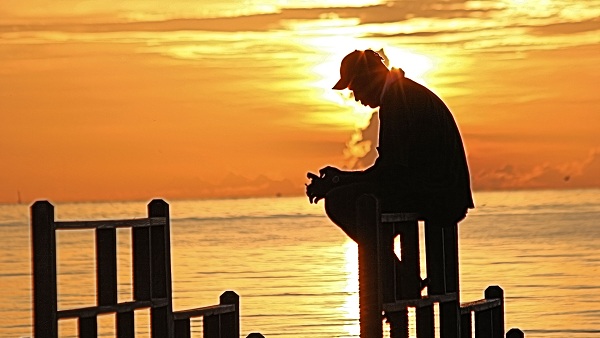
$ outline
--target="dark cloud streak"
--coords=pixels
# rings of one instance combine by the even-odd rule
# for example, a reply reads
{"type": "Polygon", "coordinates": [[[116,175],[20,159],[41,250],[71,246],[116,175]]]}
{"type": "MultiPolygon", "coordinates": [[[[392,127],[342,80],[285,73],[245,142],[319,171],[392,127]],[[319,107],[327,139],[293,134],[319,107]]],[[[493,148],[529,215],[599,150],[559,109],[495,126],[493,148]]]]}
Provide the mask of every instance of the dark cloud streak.
{"type": "Polygon", "coordinates": [[[459,18],[472,15],[481,15],[484,10],[477,10],[455,9],[455,5],[463,2],[449,2],[444,7],[433,2],[407,1],[405,2],[392,2],[387,4],[362,7],[295,8],[282,9],[275,13],[259,14],[231,17],[209,18],[185,18],[156,21],[85,23],[85,18],[81,18],[82,23],[68,23],[16,24],[0,25],[0,32],[27,32],[54,31],[76,33],[98,33],[143,31],[147,32],[178,31],[208,31],[223,32],[246,31],[265,31],[283,29],[284,21],[305,20],[316,20],[334,17],[342,19],[358,18],[362,24],[370,24],[399,22],[416,17],[432,17],[446,19],[459,18]]]}

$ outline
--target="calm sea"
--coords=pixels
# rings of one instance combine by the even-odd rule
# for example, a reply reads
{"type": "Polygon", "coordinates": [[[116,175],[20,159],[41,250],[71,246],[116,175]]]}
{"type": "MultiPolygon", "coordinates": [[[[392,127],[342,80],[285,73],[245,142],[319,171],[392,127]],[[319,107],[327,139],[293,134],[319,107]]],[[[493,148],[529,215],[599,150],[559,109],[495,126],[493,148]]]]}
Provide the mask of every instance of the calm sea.
{"type": "MultiPolygon", "coordinates": [[[[289,337],[322,338],[358,336],[357,249],[323,214],[322,205],[309,205],[305,198],[170,201],[172,222],[172,266],[175,309],[215,304],[223,290],[234,290],[241,295],[242,319],[242,336],[258,330],[268,337],[289,337]]],[[[487,285],[500,285],[506,292],[506,326],[522,328],[528,337],[600,337],[600,190],[571,191],[480,192],[475,194],[477,207],[460,226],[460,250],[462,301],[479,299],[487,285]]],[[[28,205],[0,205],[0,337],[31,337],[31,300],[29,210],[28,205]]],[[[87,230],[59,234],[59,309],[94,303],[93,233],[87,230]]],[[[145,217],[146,202],[86,203],[55,204],[57,218],[62,220],[145,217]]],[[[119,230],[119,290],[121,300],[131,299],[128,230],[119,230]]],[[[113,336],[113,316],[103,316],[99,322],[108,326],[100,331],[103,336],[113,336]]],[[[147,337],[147,313],[137,313],[138,331],[147,337]]],[[[73,320],[60,325],[62,336],[70,336],[76,325],[73,320]]],[[[194,332],[200,332],[200,323],[194,323],[194,332]]]]}

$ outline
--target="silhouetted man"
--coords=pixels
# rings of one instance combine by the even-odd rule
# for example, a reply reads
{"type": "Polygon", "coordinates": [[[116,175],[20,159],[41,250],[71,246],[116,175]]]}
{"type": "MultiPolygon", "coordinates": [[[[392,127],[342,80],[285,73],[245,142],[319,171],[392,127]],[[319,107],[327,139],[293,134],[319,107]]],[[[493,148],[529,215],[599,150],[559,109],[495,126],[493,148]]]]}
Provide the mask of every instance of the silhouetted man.
{"type": "Polygon", "coordinates": [[[312,203],[324,198],[327,215],[350,237],[358,242],[356,234],[356,201],[362,194],[374,194],[381,202],[382,211],[418,212],[439,224],[460,221],[465,217],[468,209],[474,207],[471,193],[469,171],[460,133],[451,113],[439,97],[423,86],[405,77],[401,69],[388,69],[379,54],[371,50],[357,51],[347,55],[342,61],[340,70],[341,78],[332,89],[350,89],[361,104],[374,108],[379,107],[380,128],[379,133],[378,157],[374,165],[363,171],[345,171],[329,166],[321,169],[318,176],[308,172],[311,183],[307,186],[306,193],[312,203]]]}

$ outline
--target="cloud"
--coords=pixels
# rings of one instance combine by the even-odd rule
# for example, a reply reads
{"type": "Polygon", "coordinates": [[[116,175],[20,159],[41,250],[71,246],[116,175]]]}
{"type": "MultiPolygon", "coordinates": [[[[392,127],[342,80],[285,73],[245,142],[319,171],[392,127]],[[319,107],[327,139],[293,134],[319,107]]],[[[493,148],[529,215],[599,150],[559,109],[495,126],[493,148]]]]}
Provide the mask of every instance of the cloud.
{"type": "Polygon", "coordinates": [[[593,18],[588,20],[576,22],[563,22],[539,26],[532,27],[531,30],[532,33],[540,35],[551,34],[572,34],[595,31],[600,30],[600,18],[593,18]]]}
{"type": "Polygon", "coordinates": [[[352,170],[365,169],[374,163],[378,155],[376,149],[378,142],[379,124],[378,113],[374,112],[372,115],[368,126],[362,129],[358,129],[351,135],[351,139],[347,142],[344,151],[344,157],[346,160],[345,168],[352,170]]]}
{"type": "Polygon", "coordinates": [[[399,22],[418,17],[431,17],[447,19],[467,17],[483,11],[485,9],[464,9],[464,1],[448,1],[440,5],[438,1],[431,1],[399,2],[391,1],[385,4],[360,7],[287,8],[280,8],[274,12],[222,17],[200,18],[188,17],[183,19],[180,14],[164,14],[165,20],[151,20],[123,21],[122,16],[115,15],[112,23],[107,15],[91,20],[89,16],[79,15],[68,17],[58,15],[49,19],[37,18],[29,24],[8,24],[0,25],[0,33],[19,32],[54,31],[78,33],[130,32],[134,31],[147,32],[170,31],[202,31],[225,32],[250,31],[265,31],[284,28],[285,21],[320,20],[325,20],[329,18],[350,19],[359,19],[361,24],[371,24],[399,22]],[[99,18],[106,22],[98,22],[99,18]]]}

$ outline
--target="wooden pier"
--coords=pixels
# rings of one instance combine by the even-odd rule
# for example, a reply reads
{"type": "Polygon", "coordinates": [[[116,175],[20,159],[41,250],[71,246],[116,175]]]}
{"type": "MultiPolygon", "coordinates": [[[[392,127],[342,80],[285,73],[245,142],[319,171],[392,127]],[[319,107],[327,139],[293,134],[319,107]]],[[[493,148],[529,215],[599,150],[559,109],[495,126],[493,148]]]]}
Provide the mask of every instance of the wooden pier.
{"type": "Polygon", "coordinates": [[[361,241],[358,245],[359,261],[360,337],[365,338],[379,338],[383,336],[383,320],[387,321],[390,327],[390,337],[395,338],[409,338],[409,308],[414,308],[416,315],[416,334],[418,338],[434,338],[434,306],[438,305],[439,329],[441,338],[474,338],[488,338],[513,338],[524,337],[523,331],[512,329],[505,334],[504,321],[504,299],[503,290],[497,286],[490,286],[485,291],[483,299],[460,304],[460,295],[457,224],[440,224],[434,221],[422,219],[419,214],[402,212],[394,213],[381,213],[378,200],[370,195],[363,195],[357,202],[359,227],[358,231],[361,241]],[[420,274],[419,221],[424,221],[425,243],[425,257],[427,277],[422,280],[420,274]],[[394,251],[394,246],[400,246],[399,256],[394,251]],[[426,287],[427,295],[423,294],[426,287]]]}
{"type": "MultiPolygon", "coordinates": [[[[85,338],[98,337],[98,315],[114,314],[116,318],[116,336],[120,338],[135,337],[134,315],[136,310],[150,309],[150,329],[152,338],[189,338],[191,333],[190,322],[191,318],[202,318],[204,338],[240,338],[240,313],[239,296],[233,291],[224,291],[216,305],[173,312],[172,304],[170,237],[170,219],[169,206],[164,200],[153,200],[148,205],[148,217],[139,219],[79,221],[55,221],[53,205],[46,201],[38,201],[31,206],[31,222],[33,285],[33,320],[34,338],[58,338],[58,321],[64,319],[78,319],[78,337],[85,338]],[[96,263],[96,306],[59,310],[57,300],[56,251],[56,231],[76,230],[77,229],[95,229],[96,263]],[[117,275],[116,228],[131,228],[133,292],[133,301],[118,302],[117,275]]],[[[248,337],[257,338],[263,336],[258,333],[251,333],[248,337]]]]}
{"type": "MultiPolygon", "coordinates": [[[[99,314],[114,314],[116,318],[116,336],[120,338],[135,337],[134,315],[136,310],[150,309],[150,331],[153,338],[189,338],[191,334],[191,318],[202,318],[204,338],[240,338],[240,315],[239,296],[233,291],[224,292],[216,305],[173,312],[172,306],[169,204],[162,200],[153,200],[148,205],[148,217],[140,219],[76,221],[55,221],[53,205],[46,201],[38,201],[31,206],[31,228],[33,267],[33,324],[35,338],[58,338],[58,321],[64,319],[78,319],[78,337],[86,338],[97,337],[99,314]],[[96,306],[59,310],[57,301],[56,250],[56,231],[91,229],[95,231],[96,262],[96,306]],[[118,302],[117,275],[116,228],[131,228],[133,301],[118,302]]],[[[440,338],[523,338],[525,333],[514,328],[505,333],[504,314],[504,291],[498,286],[488,286],[482,299],[460,304],[457,224],[437,224],[413,212],[381,213],[378,200],[371,195],[363,195],[357,203],[359,226],[359,273],[360,337],[365,338],[382,338],[384,321],[389,324],[391,338],[409,338],[409,308],[415,309],[417,338],[435,338],[435,308],[437,304],[440,338]],[[427,277],[422,281],[420,273],[419,222],[424,220],[426,265],[427,277]],[[394,253],[394,246],[400,246],[400,254],[394,253]]],[[[265,337],[259,333],[250,333],[247,338],[265,337]]]]}

